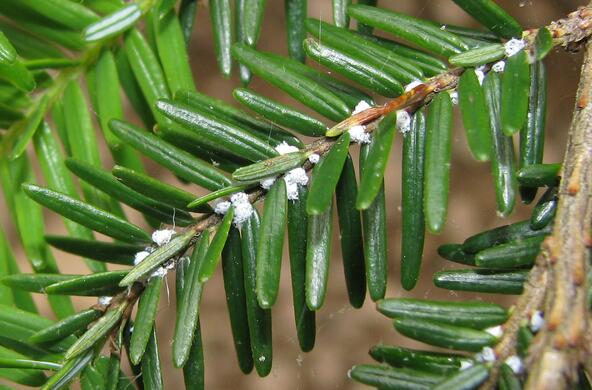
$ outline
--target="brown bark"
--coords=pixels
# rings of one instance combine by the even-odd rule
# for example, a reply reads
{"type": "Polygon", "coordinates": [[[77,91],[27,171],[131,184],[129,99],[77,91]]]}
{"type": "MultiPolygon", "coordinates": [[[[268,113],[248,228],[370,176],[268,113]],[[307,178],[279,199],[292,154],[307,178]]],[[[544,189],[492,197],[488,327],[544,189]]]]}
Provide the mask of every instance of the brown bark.
{"type": "Polygon", "coordinates": [[[482,389],[494,388],[498,378],[499,368],[506,358],[516,353],[516,340],[519,327],[526,322],[534,311],[540,309],[545,312],[545,324],[534,339],[529,351],[526,366],[529,372],[525,389],[542,390],[558,390],[570,388],[577,380],[577,371],[580,366],[591,368],[592,338],[590,334],[590,316],[588,296],[588,275],[591,261],[592,233],[592,42],[588,41],[585,47],[584,60],[574,113],[563,164],[558,207],[552,234],[544,241],[541,252],[525,286],[525,291],[518,301],[511,317],[504,327],[504,335],[495,349],[497,359],[492,368],[489,380],[483,385],[482,389]]]}
{"type": "Polygon", "coordinates": [[[590,266],[590,231],[592,223],[592,42],[589,41],[586,46],[573,120],[569,133],[568,143],[564,159],[558,208],[552,235],[545,240],[543,247],[544,259],[539,266],[545,268],[548,275],[547,282],[547,291],[544,304],[545,316],[545,326],[535,339],[529,351],[531,371],[525,389],[565,389],[576,380],[578,365],[583,363],[590,349],[588,334],[589,330],[588,273],[590,266]]]}

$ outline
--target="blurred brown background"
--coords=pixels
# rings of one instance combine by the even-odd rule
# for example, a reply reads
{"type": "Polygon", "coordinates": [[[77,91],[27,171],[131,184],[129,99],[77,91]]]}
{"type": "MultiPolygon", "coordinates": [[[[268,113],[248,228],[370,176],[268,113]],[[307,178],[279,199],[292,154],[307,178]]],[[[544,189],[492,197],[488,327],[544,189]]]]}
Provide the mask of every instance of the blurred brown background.
{"type": "MultiPolygon", "coordinates": [[[[245,376],[239,371],[233,347],[221,276],[219,272],[207,285],[202,304],[201,315],[206,371],[207,389],[360,389],[365,387],[348,380],[346,372],[353,364],[370,362],[367,351],[371,345],[381,342],[415,347],[419,345],[401,337],[393,329],[390,321],[375,311],[373,303],[368,299],[362,309],[354,310],[348,305],[336,228],[333,251],[334,255],[326,304],[317,314],[317,343],[312,353],[299,352],[295,333],[287,257],[284,256],[280,296],[273,310],[273,333],[274,355],[273,370],[267,378],[259,378],[255,373],[245,376]]],[[[462,128],[457,118],[454,137],[450,204],[448,222],[442,236],[427,235],[424,259],[423,278],[413,292],[406,292],[401,289],[399,281],[400,237],[400,138],[396,141],[386,176],[389,231],[389,280],[388,297],[412,296],[423,298],[463,298],[476,296],[439,290],[430,282],[433,272],[454,266],[438,257],[435,250],[440,243],[463,241],[466,236],[481,230],[525,218],[529,210],[519,204],[510,219],[502,220],[496,216],[494,195],[489,165],[475,162],[469,154],[462,128]]],[[[546,60],[550,76],[547,133],[545,162],[560,162],[571,115],[581,56],[554,52],[546,60]]],[[[207,4],[200,4],[190,52],[195,80],[199,91],[232,102],[231,90],[239,84],[237,76],[227,81],[220,76],[216,67],[207,4]]],[[[501,4],[525,26],[534,27],[547,24],[586,2],[578,0],[498,0],[501,4]]],[[[378,5],[429,19],[473,27],[475,22],[449,0],[392,0],[380,1],[378,5]]],[[[181,371],[172,367],[170,355],[174,325],[174,293],[163,292],[158,319],[159,339],[166,389],[183,388],[181,371]]],[[[284,14],[284,1],[268,1],[259,49],[286,54],[284,14]]],[[[17,237],[6,212],[0,212],[0,219],[8,234],[24,272],[30,272],[17,237]]],[[[331,22],[331,0],[310,0],[308,15],[331,22]]],[[[87,273],[80,260],[60,252],[55,252],[63,273],[87,273]]],[[[253,88],[286,103],[295,104],[287,97],[255,77],[252,84],[253,88]]],[[[48,231],[54,234],[64,234],[65,230],[60,220],[54,214],[46,212],[48,231]]],[[[175,180],[171,175],[147,160],[147,167],[152,175],[171,182],[175,180]]],[[[79,310],[95,303],[94,299],[76,299],[75,304],[79,310]]],[[[35,297],[45,315],[51,315],[42,297],[35,297]]],[[[169,274],[169,289],[174,290],[174,276],[169,274]]],[[[105,168],[112,166],[109,157],[104,153],[105,168]]],[[[142,223],[136,214],[128,213],[133,220],[142,223]]],[[[492,299],[484,294],[476,299],[492,299]]],[[[187,187],[199,194],[199,189],[187,187]]]]}

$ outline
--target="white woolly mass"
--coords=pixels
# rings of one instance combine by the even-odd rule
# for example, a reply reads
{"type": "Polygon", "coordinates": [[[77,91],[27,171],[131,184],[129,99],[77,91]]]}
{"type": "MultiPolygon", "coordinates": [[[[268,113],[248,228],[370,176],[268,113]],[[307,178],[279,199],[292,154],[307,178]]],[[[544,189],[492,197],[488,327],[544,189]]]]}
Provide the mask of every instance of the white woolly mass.
{"type": "Polygon", "coordinates": [[[174,230],[168,229],[163,229],[161,230],[157,230],[153,232],[152,237],[151,237],[153,242],[157,244],[159,246],[161,246],[168,243],[175,232],[174,230]]]}
{"type": "Polygon", "coordinates": [[[461,371],[469,368],[473,366],[473,362],[469,360],[461,360],[461,364],[460,369],[461,371]]]}
{"type": "Polygon", "coordinates": [[[297,147],[287,144],[284,140],[283,142],[276,146],[275,149],[280,155],[289,154],[287,153],[297,152],[299,149],[297,147]]]}
{"type": "Polygon", "coordinates": [[[314,153],[309,156],[308,155],[308,160],[313,164],[317,164],[319,162],[320,158],[319,154],[314,153]]]}
{"type": "Polygon", "coordinates": [[[299,196],[298,189],[298,185],[294,183],[290,183],[289,185],[287,182],[286,186],[287,198],[289,200],[298,200],[299,196]]]}
{"type": "Polygon", "coordinates": [[[481,362],[490,362],[495,361],[496,356],[494,350],[490,347],[484,347],[481,351],[481,352],[476,355],[476,360],[477,360],[481,362]]]}
{"type": "Polygon", "coordinates": [[[247,194],[243,192],[239,192],[234,194],[230,197],[230,201],[221,201],[215,205],[214,212],[221,215],[225,215],[231,207],[234,209],[234,213],[233,222],[235,226],[240,227],[245,221],[249,219],[254,209],[250,202],[247,194]]]}
{"type": "Polygon", "coordinates": [[[234,215],[233,222],[236,227],[239,227],[250,218],[254,210],[253,206],[249,201],[248,195],[242,191],[231,196],[230,201],[234,210],[234,215]]]}
{"type": "Polygon", "coordinates": [[[512,355],[505,360],[505,364],[507,364],[512,370],[515,374],[520,374],[524,371],[524,366],[522,360],[517,356],[516,355],[512,355]]]}
{"type": "Polygon", "coordinates": [[[480,85],[482,85],[485,77],[485,66],[480,66],[475,69],[475,74],[476,74],[480,85]]]}
{"type": "Polygon", "coordinates": [[[541,329],[544,324],[544,317],[542,312],[540,311],[535,311],[532,315],[530,319],[530,328],[533,333],[537,332],[541,329]]]}
{"type": "Polygon", "coordinates": [[[519,39],[514,38],[506,42],[504,46],[505,50],[505,55],[508,57],[515,55],[526,46],[526,41],[519,39]]]}
{"type": "Polygon", "coordinates": [[[248,202],[244,203],[240,203],[234,206],[235,212],[233,222],[236,227],[239,227],[250,218],[254,210],[253,206],[248,202]]]}
{"type": "Polygon", "coordinates": [[[503,330],[501,326],[496,326],[492,327],[485,329],[485,331],[494,336],[498,338],[500,338],[503,334],[503,330]]]}
{"type": "Polygon", "coordinates": [[[504,71],[506,63],[502,59],[502,61],[497,62],[492,66],[492,70],[495,72],[500,73],[504,71]]]}
{"type": "Polygon", "coordinates": [[[170,261],[164,265],[163,268],[167,269],[165,270],[170,270],[175,268],[175,263],[174,261],[170,261]]]}
{"type": "Polygon", "coordinates": [[[357,143],[370,143],[371,139],[371,134],[370,134],[365,131],[365,127],[360,125],[350,127],[349,132],[351,141],[357,143]]]}
{"type": "Polygon", "coordinates": [[[287,194],[287,198],[290,200],[296,200],[299,198],[298,191],[298,187],[299,185],[303,186],[307,185],[309,179],[306,172],[303,168],[299,167],[289,171],[284,177],[284,180],[286,184],[287,194]]]}
{"type": "Polygon", "coordinates": [[[134,255],[134,265],[136,265],[143,261],[146,257],[150,255],[150,252],[146,250],[138,252],[134,255]]]}
{"type": "Polygon", "coordinates": [[[249,200],[248,195],[244,192],[240,192],[233,194],[230,199],[230,202],[234,205],[240,203],[249,202],[249,200]]]}
{"type": "Polygon", "coordinates": [[[410,91],[417,86],[423,84],[422,81],[418,80],[415,80],[411,82],[404,87],[404,91],[406,92],[410,91]]]}
{"type": "Polygon", "coordinates": [[[304,169],[300,167],[299,167],[289,171],[285,176],[284,179],[288,185],[292,183],[300,185],[305,185],[307,184],[309,179],[304,169]]]}
{"type": "Polygon", "coordinates": [[[231,205],[231,202],[227,201],[222,201],[220,202],[219,202],[215,205],[214,210],[215,213],[221,215],[225,215],[229,209],[231,205]]]}
{"type": "Polygon", "coordinates": [[[372,107],[365,101],[363,100],[360,100],[352,112],[352,115],[354,115],[372,107]]]}
{"type": "Polygon", "coordinates": [[[454,90],[450,92],[450,97],[453,105],[458,105],[459,101],[459,96],[458,91],[454,90]]]}
{"type": "Polygon", "coordinates": [[[260,180],[260,185],[263,189],[268,190],[269,190],[274,183],[276,179],[275,175],[274,177],[267,178],[261,181],[260,180]]]}
{"type": "Polygon", "coordinates": [[[153,277],[164,277],[167,273],[167,268],[163,267],[160,267],[154,271],[151,275],[151,279],[153,277]]]}
{"type": "Polygon", "coordinates": [[[396,126],[399,131],[403,134],[404,134],[408,133],[411,129],[411,117],[407,111],[405,110],[399,110],[398,112],[397,110],[396,126]]]}
{"type": "Polygon", "coordinates": [[[112,300],[112,297],[110,296],[100,296],[98,300],[98,304],[101,305],[105,306],[110,304],[112,300]]]}

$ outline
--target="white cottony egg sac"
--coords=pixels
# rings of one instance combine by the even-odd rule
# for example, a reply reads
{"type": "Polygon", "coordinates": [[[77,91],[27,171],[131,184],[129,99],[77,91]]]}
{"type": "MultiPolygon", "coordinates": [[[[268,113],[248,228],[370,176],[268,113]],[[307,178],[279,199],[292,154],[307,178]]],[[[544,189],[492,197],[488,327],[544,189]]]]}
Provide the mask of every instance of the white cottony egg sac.
{"type": "Polygon", "coordinates": [[[288,144],[284,141],[283,142],[276,146],[275,148],[277,152],[281,155],[299,151],[300,150],[296,147],[288,144]]]}
{"type": "Polygon", "coordinates": [[[458,91],[454,90],[453,89],[450,93],[450,95],[451,101],[453,105],[458,105],[459,101],[459,96],[458,91]]]}
{"type": "Polygon", "coordinates": [[[513,356],[509,356],[505,361],[505,365],[506,363],[512,370],[515,374],[520,374],[522,373],[524,368],[522,360],[517,356],[515,355],[511,355],[513,356]]]}
{"type": "Polygon", "coordinates": [[[274,183],[276,179],[276,176],[273,176],[260,181],[260,187],[266,190],[269,190],[274,183]]]}
{"type": "Polygon", "coordinates": [[[231,205],[231,202],[227,201],[221,201],[216,204],[214,208],[214,212],[217,214],[224,215],[229,209],[231,205]]]}
{"type": "Polygon", "coordinates": [[[411,127],[411,117],[407,110],[399,110],[398,112],[397,110],[396,126],[399,131],[403,134],[405,134],[410,131],[411,127]]]}
{"type": "Polygon", "coordinates": [[[248,202],[244,202],[238,204],[234,206],[235,212],[233,222],[235,226],[239,227],[245,222],[249,219],[253,212],[253,206],[248,202]]]}
{"type": "Polygon", "coordinates": [[[308,159],[311,164],[317,164],[319,162],[320,158],[320,156],[318,154],[314,153],[310,155],[309,154],[308,159]]]}
{"type": "Polygon", "coordinates": [[[150,253],[150,252],[146,250],[142,250],[144,251],[137,252],[134,257],[134,265],[136,265],[143,261],[150,253]]]}
{"type": "Polygon", "coordinates": [[[297,200],[299,196],[298,193],[298,185],[303,186],[307,185],[309,179],[306,172],[303,168],[299,167],[289,171],[285,174],[284,179],[286,183],[287,195],[288,200],[297,200]]]}
{"type": "Polygon", "coordinates": [[[239,192],[231,196],[230,201],[234,210],[234,215],[233,222],[236,227],[239,227],[250,218],[254,210],[252,205],[247,194],[243,192],[239,192]]]}
{"type": "Polygon", "coordinates": [[[481,362],[490,362],[495,361],[496,356],[494,350],[490,347],[484,347],[481,351],[481,352],[477,354],[476,359],[481,362]]]}
{"type": "Polygon", "coordinates": [[[496,326],[492,327],[485,329],[485,331],[494,336],[498,338],[500,338],[503,334],[503,330],[501,326],[496,326]]]}
{"type": "Polygon", "coordinates": [[[544,320],[543,313],[540,311],[535,311],[532,315],[530,319],[530,328],[533,333],[537,332],[541,329],[544,324],[544,320]]]}
{"type": "Polygon", "coordinates": [[[460,371],[464,370],[473,366],[473,362],[472,361],[463,359],[461,362],[460,371]]]}
{"type": "Polygon", "coordinates": [[[358,102],[358,103],[352,112],[352,115],[354,115],[363,111],[371,107],[366,101],[362,100],[358,102]]]}
{"type": "MultiPolygon", "coordinates": [[[[307,173],[302,167],[298,167],[289,171],[285,173],[283,179],[286,183],[287,197],[290,200],[297,200],[299,195],[298,194],[298,186],[302,186],[307,185],[309,179],[307,173]]],[[[273,177],[262,180],[259,185],[265,190],[269,190],[274,183],[277,177],[273,177]]],[[[316,154],[312,154],[314,155],[309,156],[309,160],[312,156],[320,157],[316,154]]],[[[237,218],[235,214],[235,224],[237,218]]]]}
{"type": "MultiPolygon", "coordinates": [[[[232,195],[229,201],[221,201],[216,204],[214,208],[214,212],[220,215],[225,215],[231,207],[234,209],[234,213],[233,222],[236,227],[240,227],[243,223],[249,219],[254,210],[247,194],[243,192],[239,192],[232,195]]],[[[271,187],[275,179],[274,177],[268,187],[271,187]]]]}
{"type": "Polygon", "coordinates": [[[163,267],[160,267],[154,271],[151,275],[151,277],[162,277],[166,276],[167,272],[167,268],[163,267]]]}
{"type": "Polygon", "coordinates": [[[475,69],[475,73],[477,76],[480,85],[482,85],[485,77],[486,66],[484,65],[482,66],[480,66],[475,69]]]}
{"type": "Polygon", "coordinates": [[[170,229],[164,229],[160,230],[157,230],[153,232],[152,237],[151,237],[153,242],[157,244],[159,246],[161,246],[169,242],[175,231],[170,229]]]}
{"type": "Polygon", "coordinates": [[[350,138],[352,142],[363,144],[364,143],[369,143],[371,140],[371,134],[366,132],[364,126],[358,125],[354,126],[349,129],[350,138]]]}
{"type": "Polygon", "coordinates": [[[404,91],[406,92],[410,91],[419,85],[423,84],[422,81],[418,80],[415,80],[411,82],[404,87],[404,91]]]}
{"type": "Polygon", "coordinates": [[[515,55],[526,46],[526,42],[523,40],[514,38],[506,42],[504,46],[505,50],[505,54],[508,58],[515,55]]]}
{"type": "Polygon", "coordinates": [[[506,63],[504,62],[506,61],[498,61],[492,66],[492,70],[495,72],[500,73],[504,71],[506,63]]]}
{"type": "Polygon", "coordinates": [[[247,202],[249,201],[248,196],[245,192],[239,192],[234,194],[230,197],[230,201],[233,205],[239,203],[247,202]]]}

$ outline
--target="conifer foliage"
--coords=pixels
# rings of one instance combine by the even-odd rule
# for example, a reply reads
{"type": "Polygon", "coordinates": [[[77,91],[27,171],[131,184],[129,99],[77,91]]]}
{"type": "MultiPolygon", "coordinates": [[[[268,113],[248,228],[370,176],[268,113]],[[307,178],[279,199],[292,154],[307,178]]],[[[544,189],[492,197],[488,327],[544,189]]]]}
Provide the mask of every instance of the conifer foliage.
{"type": "MultiPolygon", "coordinates": [[[[352,307],[361,308],[367,295],[403,336],[450,351],[434,353],[388,345],[372,346],[369,354],[377,363],[355,365],[348,374],[352,379],[380,389],[520,389],[529,385],[532,340],[546,325],[541,307],[505,307],[485,301],[428,300],[385,297],[388,275],[385,187],[385,172],[393,143],[402,141],[402,222],[400,283],[404,289],[413,290],[420,276],[425,232],[440,234],[446,226],[454,110],[459,109],[470,151],[477,163],[489,163],[499,216],[510,216],[518,199],[533,204],[531,219],[472,235],[461,244],[440,245],[439,256],[467,267],[435,273],[433,283],[441,289],[527,296],[529,276],[553,227],[563,188],[561,164],[543,164],[547,92],[545,58],[554,46],[580,47],[592,31],[592,9],[585,7],[546,27],[526,29],[492,0],[452,0],[482,26],[478,30],[420,19],[396,11],[396,2],[333,0],[333,24],[307,17],[307,0],[285,0],[288,57],[258,50],[266,0],[208,0],[217,63],[223,76],[238,72],[242,84],[232,93],[238,104],[217,100],[196,90],[187,53],[199,0],[7,0],[0,2],[0,177],[8,211],[34,273],[20,273],[4,229],[0,229],[0,377],[15,383],[47,389],[67,388],[74,379],[93,389],[162,388],[164,383],[158,349],[172,348],[173,365],[183,371],[186,388],[204,388],[204,370],[199,305],[206,282],[221,267],[238,366],[246,374],[254,370],[263,377],[270,373],[273,361],[271,310],[278,296],[283,249],[288,246],[295,322],[300,349],[310,351],[316,342],[315,313],[323,307],[327,291],[333,229],[339,229],[348,298],[352,307]],[[174,273],[177,308],[172,346],[160,339],[154,323],[167,273],[174,273]],[[147,175],[141,158],[150,159],[182,180],[210,191],[201,197],[147,175]],[[252,78],[260,78],[318,114],[314,118],[295,105],[285,105],[248,88],[252,78]],[[78,255],[90,272],[76,275],[60,273],[51,248],[78,255]],[[42,211],[43,207],[62,216],[68,236],[46,235],[42,211]],[[57,321],[39,315],[31,294],[45,294],[57,321]],[[98,297],[98,303],[78,313],[73,309],[71,296],[98,297]],[[101,132],[116,165],[104,166],[95,129],[101,132]],[[130,222],[122,204],[143,214],[145,228],[130,222]],[[143,125],[133,125],[124,111],[124,94],[143,125]],[[135,376],[122,372],[122,359],[128,359],[135,376]],[[40,169],[44,185],[35,182],[35,167],[40,169]],[[359,147],[358,162],[349,153],[359,147]]],[[[568,383],[589,389],[587,366],[575,364],[568,383]]]]}

